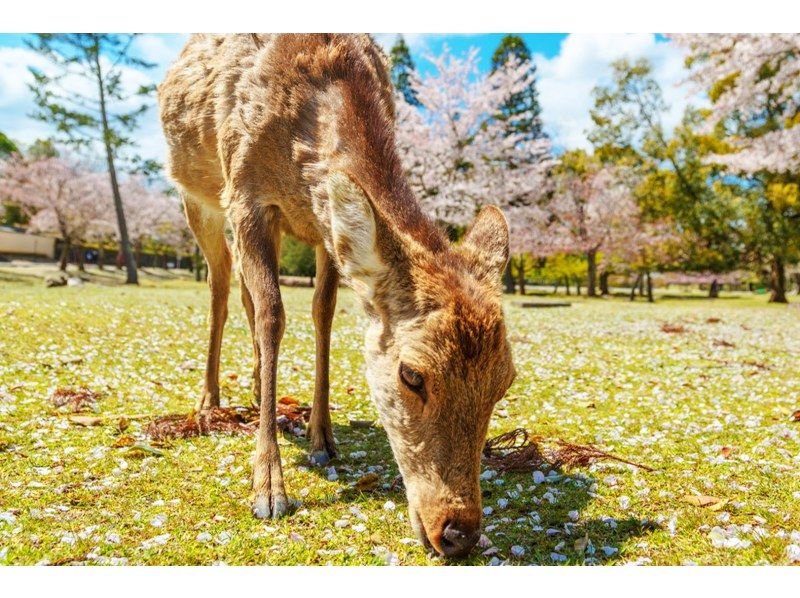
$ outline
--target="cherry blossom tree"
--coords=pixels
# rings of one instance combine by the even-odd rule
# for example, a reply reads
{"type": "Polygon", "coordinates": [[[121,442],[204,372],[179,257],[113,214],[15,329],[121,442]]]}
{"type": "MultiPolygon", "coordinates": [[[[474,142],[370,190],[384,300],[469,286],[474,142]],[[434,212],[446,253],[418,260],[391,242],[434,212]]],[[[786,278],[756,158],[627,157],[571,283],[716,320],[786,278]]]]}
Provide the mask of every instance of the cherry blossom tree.
{"type": "Polygon", "coordinates": [[[141,258],[141,252],[145,246],[155,249],[169,247],[179,252],[186,250],[188,229],[179,200],[147,183],[143,177],[131,176],[120,185],[120,191],[128,220],[128,226],[138,263],[141,258]]]}
{"type": "Polygon", "coordinates": [[[706,90],[712,103],[707,125],[723,132],[730,151],[709,156],[708,161],[720,164],[743,180],[738,195],[745,197],[746,220],[749,224],[749,253],[769,262],[771,287],[770,302],[786,303],[786,266],[800,259],[800,120],[800,34],[675,34],[673,41],[689,51],[690,78],[698,88],[706,90]]]}
{"type": "Polygon", "coordinates": [[[624,181],[620,173],[613,166],[604,166],[596,170],[580,171],[566,171],[559,178],[555,193],[546,208],[552,220],[548,236],[552,250],[585,255],[587,260],[588,278],[588,296],[596,296],[597,264],[598,253],[613,243],[629,236],[632,232],[632,226],[638,218],[639,211],[632,197],[629,184],[624,181]]]}
{"type": "Polygon", "coordinates": [[[673,42],[689,51],[687,62],[690,69],[690,79],[699,91],[707,91],[712,102],[709,125],[724,124],[728,119],[754,121],[758,124],[757,131],[749,130],[747,135],[741,135],[734,131],[730,140],[736,152],[714,156],[714,161],[728,166],[735,171],[753,173],[762,170],[779,173],[800,171],[800,70],[800,33],[771,34],[670,34],[673,42]]]}
{"type": "Polygon", "coordinates": [[[72,246],[87,240],[108,221],[111,208],[110,191],[106,177],[85,168],[72,158],[52,157],[30,161],[17,155],[0,164],[0,193],[19,204],[30,217],[30,231],[59,234],[64,242],[60,262],[60,270],[66,270],[69,251],[72,246]]]}
{"type": "Polygon", "coordinates": [[[535,232],[540,226],[543,214],[536,204],[549,187],[548,171],[555,164],[548,139],[528,139],[521,133],[509,133],[505,122],[497,117],[508,97],[524,91],[529,82],[526,78],[530,66],[512,58],[490,75],[480,73],[478,67],[478,49],[473,49],[463,58],[453,56],[446,47],[442,55],[425,57],[433,64],[434,73],[421,79],[414,75],[412,86],[422,107],[413,107],[397,97],[397,141],[411,184],[423,208],[437,220],[455,226],[467,225],[482,205],[495,204],[503,210],[510,223],[512,252],[531,251],[536,245],[535,232]]]}

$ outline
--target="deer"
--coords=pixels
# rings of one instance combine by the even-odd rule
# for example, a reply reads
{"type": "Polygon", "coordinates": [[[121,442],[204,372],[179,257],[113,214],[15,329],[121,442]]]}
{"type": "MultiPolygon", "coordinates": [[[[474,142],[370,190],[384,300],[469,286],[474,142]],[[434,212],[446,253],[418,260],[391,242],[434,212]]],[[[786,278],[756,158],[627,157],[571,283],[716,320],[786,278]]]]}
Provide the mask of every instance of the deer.
{"type": "Polygon", "coordinates": [[[488,204],[480,210],[460,243],[452,244],[442,227],[424,214],[407,181],[395,141],[393,92],[385,53],[369,35],[341,34],[193,34],[158,88],[161,121],[168,146],[169,172],[181,195],[188,224],[208,264],[210,296],[209,337],[204,389],[194,407],[196,411],[220,406],[219,362],[234,260],[253,343],[255,396],[260,408],[253,465],[253,514],[258,518],[280,518],[289,513],[276,429],[276,380],[278,352],[286,323],[279,282],[281,234],[288,233],[315,248],[317,274],[312,303],[316,358],[313,404],[306,433],[312,465],[325,465],[337,455],[330,413],[329,392],[330,336],[340,280],[356,294],[368,317],[364,348],[368,387],[405,486],[410,523],[422,545],[448,558],[467,555],[479,539],[481,522],[480,459],[493,409],[512,383],[515,373],[504,320],[500,281],[509,257],[509,227],[501,210],[488,204]],[[226,222],[232,232],[232,249],[225,238],[226,222]]]}

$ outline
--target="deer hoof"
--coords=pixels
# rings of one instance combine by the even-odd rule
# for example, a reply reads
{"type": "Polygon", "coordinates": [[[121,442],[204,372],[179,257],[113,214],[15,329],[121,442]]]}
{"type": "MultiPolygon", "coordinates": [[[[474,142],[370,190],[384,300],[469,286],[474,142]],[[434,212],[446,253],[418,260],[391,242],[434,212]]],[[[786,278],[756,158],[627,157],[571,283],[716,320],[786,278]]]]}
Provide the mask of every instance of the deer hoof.
{"type": "Polygon", "coordinates": [[[331,460],[332,456],[328,452],[327,450],[319,450],[317,451],[313,451],[309,456],[309,460],[312,466],[323,467],[327,465],[331,460]]]}
{"type": "Polygon", "coordinates": [[[268,495],[259,495],[255,498],[252,509],[255,517],[259,519],[278,519],[288,514],[289,510],[289,502],[284,494],[272,496],[268,495]]]}

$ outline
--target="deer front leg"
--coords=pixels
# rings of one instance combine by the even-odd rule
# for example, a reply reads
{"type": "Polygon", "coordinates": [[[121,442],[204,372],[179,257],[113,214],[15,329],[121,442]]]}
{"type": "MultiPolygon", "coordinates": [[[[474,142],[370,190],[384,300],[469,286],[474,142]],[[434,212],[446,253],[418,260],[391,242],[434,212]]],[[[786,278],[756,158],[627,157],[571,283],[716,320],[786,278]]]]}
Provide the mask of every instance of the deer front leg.
{"type": "Polygon", "coordinates": [[[329,405],[329,365],[331,326],[335,310],[339,278],[338,273],[325,247],[321,245],[316,247],[316,285],[313,300],[313,316],[316,338],[316,371],[314,400],[308,430],[308,436],[310,443],[310,460],[313,465],[323,466],[336,456],[335,442],[331,423],[329,405]]]}
{"type": "Polygon", "coordinates": [[[241,257],[242,279],[252,299],[254,328],[260,361],[260,412],[253,466],[253,487],[254,491],[253,512],[257,518],[278,518],[286,514],[289,506],[284,486],[280,455],[277,439],[276,408],[276,381],[278,352],[285,325],[285,316],[280,293],[278,275],[278,258],[280,245],[279,214],[277,208],[236,207],[231,218],[236,236],[237,249],[241,257]]]}

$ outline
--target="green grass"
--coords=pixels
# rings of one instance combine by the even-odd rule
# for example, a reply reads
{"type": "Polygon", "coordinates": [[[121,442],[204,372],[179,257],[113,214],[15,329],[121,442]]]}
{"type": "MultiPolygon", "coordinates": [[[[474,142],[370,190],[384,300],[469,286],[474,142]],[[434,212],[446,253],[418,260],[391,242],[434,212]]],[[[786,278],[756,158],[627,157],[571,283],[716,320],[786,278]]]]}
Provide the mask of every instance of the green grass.
{"type": "MultiPolygon", "coordinates": [[[[339,480],[329,481],[325,472],[307,467],[305,440],[280,439],[288,493],[301,503],[290,518],[268,523],[255,520],[249,512],[251,437],[216,436],[170,442],[160,457],[112,447],[119,434],[114,416],[188,412],[201,388],[208,298],[204,285],[175,278],[165,285],[151,279],[141,288],[93,285],[48,289],[7,276],[0,287],[0,562],[7,564],[63,563],[196,564],[444,564],[413,542],[403,492],[388,488],[397,472],[382,429],[351,429],[347,419],[375,419],[365,382],[361,352],[364,316],[350,292],[341,292],[333,334],[332,385],[333,419],[342,457],[335,462],[339,480]],[[54,387],[84,385],[104,394],[97,407],[109,424],[86,428],[72,424],[46,400],[54,387]],[[369,470],[378,468],[382,483],[374,493],[360,493],[352,484],[369,470]]],[[[658,469],[652,473],[609,462],[563,473],[552,481],[534,485],[531,474],[511,474],[483,482],[484,504],[494,509],[484,520],[485,534],[497,549],[495,556],[476,550],[466,563],[553,564],[552,552],[564,556],[566,563],[745,564],[790,562],[788,546],[800,544],[800,426],[788,418],[800,405],[800,311],[793,307],[767,305],[765,297],[743,297],[710,301],[663,301],[653,305],[616,300],[575,300],[569,309],[522,309],[509,299],[506,312],[519,377],[494,414],[490,435],[521,426],[543,436],[593,443],[658,469]],[[697,492],[729,500],[720,512],[690,505],[680,498],[697,492]],[[742,540],[743,548],[715,547],[708,533],[717,526],[742,540]],[[659,329],[664,322],[684,325],[685,334],[668,334],[659,329]],[[585,551],[574,543],[587,535],[591,543],[585,551]],[[525,548],[521,558],[510,555],[514,545],[525,548]],[[721,454],[722,446],[734,449],[727,460],[721,454]]],[[[279,368],[279,393],[310,402],[313,386],[313,331],[310,315],[311,289],[287,289],[283,290],[288,322],[279,368]]],[[[251,346],[246,321],[234,290],[223,350],[222,401],[238,405],[250,401],[251,346]]],[[[145,420],[133,420],[127,432],[139,437],[145,420]]]]}

